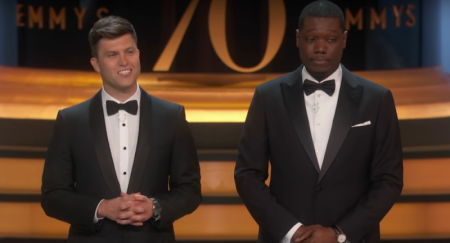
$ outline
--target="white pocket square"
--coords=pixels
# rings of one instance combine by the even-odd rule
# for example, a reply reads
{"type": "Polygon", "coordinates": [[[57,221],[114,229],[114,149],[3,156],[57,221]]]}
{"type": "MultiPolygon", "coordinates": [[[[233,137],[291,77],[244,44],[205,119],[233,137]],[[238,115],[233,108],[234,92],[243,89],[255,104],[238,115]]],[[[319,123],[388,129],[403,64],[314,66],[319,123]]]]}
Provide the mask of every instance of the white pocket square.
{"type": "Polygon", "coordinates": [[[358,127],[371,125],[371,124],[370,120],[365,122],[358,124],[351,126],[353,127],[358,127]]]}

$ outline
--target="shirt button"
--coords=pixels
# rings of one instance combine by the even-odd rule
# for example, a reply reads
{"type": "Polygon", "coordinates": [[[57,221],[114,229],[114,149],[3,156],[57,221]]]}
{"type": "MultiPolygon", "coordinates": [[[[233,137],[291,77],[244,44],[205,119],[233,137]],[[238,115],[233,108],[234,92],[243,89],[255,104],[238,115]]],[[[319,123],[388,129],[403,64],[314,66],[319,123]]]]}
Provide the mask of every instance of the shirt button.
{"type": "Polygon", "coordinates": [[[127,124],[123,123],[122,126],[125,127],[126,125],[127,124]]]}
{"type": "Polygon", "coordinates": [[[319,94],[317,96],[319,99],[321,95],[319,94]]]}
{"type": "Polygon", "coordinates": [[[322,123],[318,122],[315,124],[319,125],[322,123]]]}
{"type": "Polygon", "coordinates": [[[126,147],[122,148],[125,150],[126,150],[126,147]]]}
{"type": "Polygon", "coordinates": [[[319,154],[319,150],[316,150],[316,154],[319,154]]]}
{"type": "Polygon", "coordinates": [[[126,175],[126,172],[123,172],[123,175],[126,175]]]}

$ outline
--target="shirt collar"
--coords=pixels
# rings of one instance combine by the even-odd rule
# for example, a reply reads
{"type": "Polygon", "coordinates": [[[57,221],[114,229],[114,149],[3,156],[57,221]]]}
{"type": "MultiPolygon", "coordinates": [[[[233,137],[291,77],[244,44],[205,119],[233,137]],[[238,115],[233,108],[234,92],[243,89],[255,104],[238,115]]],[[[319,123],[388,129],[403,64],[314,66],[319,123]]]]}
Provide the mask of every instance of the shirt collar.
{"type": "MultiPolygon", "coordinates": [[[[334,79],[336,84],[336,85],[340,83],[342,79],[342,68],[340,64],[339,66],[336,70],[336,71],[322,81],[324,81],[334,79]]],[[[306,79],[311,80],[311,81],[319,83],[319,82],[308,73],[304,65],[301,72],[302,78],[302,84],[305,80],[306,79]]]]}
{"type": "Polygon", "coordinates": [[[105,90],[103,86],[102,87],[102,102],[105,104],[107,100],[111,100],[120,104],[121,103],[125,103],[132,100],[136,100],[138,103],[139,106],[140,104],[140,99],[141,93],[139,85],[136,84],[137,86],[136,92],[129,98],[126,101],[122,102],[119,101],[113,97],[108,94],[105,90]]]}

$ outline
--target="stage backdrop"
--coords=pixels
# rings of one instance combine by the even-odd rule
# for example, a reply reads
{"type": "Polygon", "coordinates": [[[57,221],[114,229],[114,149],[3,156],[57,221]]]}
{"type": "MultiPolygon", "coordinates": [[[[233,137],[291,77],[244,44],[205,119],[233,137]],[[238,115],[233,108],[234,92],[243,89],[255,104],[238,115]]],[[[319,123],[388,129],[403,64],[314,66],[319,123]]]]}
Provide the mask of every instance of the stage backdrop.
{"type": "MultiPolygon", "coordinates": [[[[26,67],[61,69],[92,70],[89,61],[91,56],[88,41],[88,33],[94,22],[107,15],[118,15],[129,19],[136,28],[143,72],[200,73],[282,73],[294,70],[300,63],[298,52],[295,43],[295,33],[301,9],[310,1],[296,0],[102,0],[18,0],[16,24],[18,28],[19,41],[18,48],[19,66],[26,67]]],[[[371,70],[415,68],[440,64],[440,59],[426,52],[422,41],[424,33],[428,34],[427,39],[439,38],[433,33],[426,33],[427,29],[422,26],[425,0],[366,0],[356,1],[334,0],[343,9],[346,19],[346,27],[349,32],[347,44],[342,63],[351,70],[371,70]],[[426,64],[423,62],[424,54],[428,55],[426,64]]]]}

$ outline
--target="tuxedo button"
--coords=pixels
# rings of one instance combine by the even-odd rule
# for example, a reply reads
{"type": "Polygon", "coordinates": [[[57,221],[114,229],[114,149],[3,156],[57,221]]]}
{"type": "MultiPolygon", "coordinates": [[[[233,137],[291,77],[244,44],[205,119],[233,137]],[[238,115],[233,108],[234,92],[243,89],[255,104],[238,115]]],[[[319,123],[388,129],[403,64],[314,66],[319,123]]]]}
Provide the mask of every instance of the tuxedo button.
{"type": "Polygon", "coordinates": [[[126,172],[123,172],[123,175],[126,175],[126,172]]]}
{"type": "Polygon", "coordinates": [[[125,127],[126,125],[127,124],[123,123],[122,126],[125,127]]]}
{"type": "Polygon", "coordinates": [[[320,187],[322,186],[317,186],[316,189],[317,192],[320,192],[322,188],[320,187]]]}
{"type": "Polygon", "coordinates": [[[126,147],[122,148],[125,150],[126,150],[126,147]]]}

